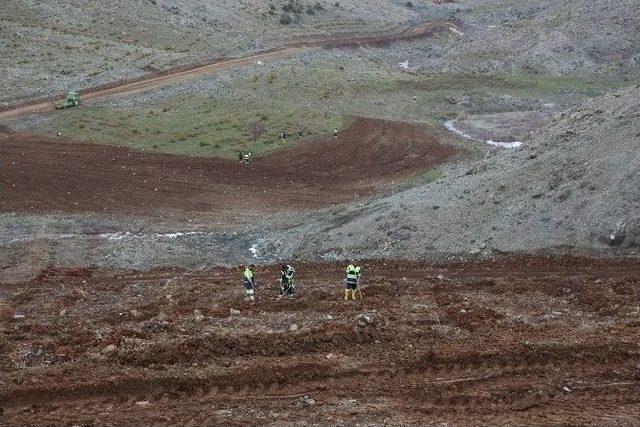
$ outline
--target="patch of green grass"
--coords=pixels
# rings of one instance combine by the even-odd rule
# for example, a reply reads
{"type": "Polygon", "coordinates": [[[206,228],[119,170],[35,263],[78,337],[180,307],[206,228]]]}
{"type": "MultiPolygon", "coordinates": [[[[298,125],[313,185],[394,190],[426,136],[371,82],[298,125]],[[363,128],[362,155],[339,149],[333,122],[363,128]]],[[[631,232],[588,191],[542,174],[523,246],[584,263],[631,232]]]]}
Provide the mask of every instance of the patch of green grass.
{"type": "Polygon", "coordinates": [[[331,134],[333,129],[342,127],[342,118],[337,115],[324,115],[319,112],[307,111],[296,103],[281,99],[275,105],[268,101],[260,103],[239,100],[228,100],[211,103],[209,97],[174,101],[163,107],[153,106],[122,109],[86,105],[82,107],[56,112],[51,121],[37,131],[48,134],[58,129],[67,129],[66,133],[79,140],[94,139],[107,144],[127,146],[136,149],[152,150],[180,154],[234,158],[240,150],[251,151],[258,156],[274,150],[290,147],[307,139],[331,134]],[[250,131],[250,123],[261,122],[267,130],[254,141],[250,131]],[[283,143],[279,135],[282,129],[289,135],[283,143]],[[303,130],[304,140],[299,140],[298,130],[303,130]]]}
{"type": "Polygon", "coordinates": [[[433,182],[437,180],[442,177],[443,174],[441,170],[437,168],[433,168],[426,171],[420,175],[420,181],[424,183],[428,183],[433,182]]]}

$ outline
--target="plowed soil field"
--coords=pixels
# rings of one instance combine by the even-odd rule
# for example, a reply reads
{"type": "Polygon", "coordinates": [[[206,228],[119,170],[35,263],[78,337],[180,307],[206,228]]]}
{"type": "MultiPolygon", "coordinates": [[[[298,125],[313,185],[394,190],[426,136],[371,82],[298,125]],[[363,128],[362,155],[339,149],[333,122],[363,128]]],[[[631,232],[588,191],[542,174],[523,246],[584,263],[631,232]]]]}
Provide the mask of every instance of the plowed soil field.
{"type": "Polygon", "coordinates": [[[1,349],[3,425],[28,426],[256,425],[261,426],[324,425],[467,425],[471,426],[564,425],[632,426],[640,423],[639,327],[640,263],[574,258],[521,257],[462,264],[437,265],[402,262],[363,262],[362,299],[347,302],[342,299],[342,264],[298,264],[297,295],[293,301],[278,301],[275,282],[278,266],[259,268],[256,303],[242,301],[241,269],[125,271],[94,269],[47,269],[32,281],[2,287],[8,301],[26,319],[3,323],[1,349]],[[366,315],[360,326],[355,317],[366,315]]]}
{"type": "Polygon", "coordinates": [[[178,213],[266,213],[278,211],[311,209],[365,197],[380,191],[389,190],[450,158],[457,151],[422,128],[408,123],[358,118],[335,139],[331,137],[301,144],[294,148],[280,151],[258,159],[248,166],[224,159],[181,156],[135,151],[120,147],[86,144],[14,134],[6,137],[0,144],[0,187],[2,191],[0,211],[37,213],[54,212],[171,215],[178,213]]]}

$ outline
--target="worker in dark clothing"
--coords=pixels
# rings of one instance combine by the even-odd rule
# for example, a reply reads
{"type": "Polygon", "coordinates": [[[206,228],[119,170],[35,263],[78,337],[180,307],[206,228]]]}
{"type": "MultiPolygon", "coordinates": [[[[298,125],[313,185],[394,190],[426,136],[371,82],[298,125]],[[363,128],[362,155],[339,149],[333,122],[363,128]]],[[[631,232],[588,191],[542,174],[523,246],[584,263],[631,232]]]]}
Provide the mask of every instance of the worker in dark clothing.
{"type": "Polygon", "coordinates": [[[292,266],[287,264],[282,266],[281,272],[280,283],[280,294],[279,298],[282,298],[285,294],[289,299],[293,299],[295,290],[294,281],[293,276],[294,278],[295,271],[292,266]]]}

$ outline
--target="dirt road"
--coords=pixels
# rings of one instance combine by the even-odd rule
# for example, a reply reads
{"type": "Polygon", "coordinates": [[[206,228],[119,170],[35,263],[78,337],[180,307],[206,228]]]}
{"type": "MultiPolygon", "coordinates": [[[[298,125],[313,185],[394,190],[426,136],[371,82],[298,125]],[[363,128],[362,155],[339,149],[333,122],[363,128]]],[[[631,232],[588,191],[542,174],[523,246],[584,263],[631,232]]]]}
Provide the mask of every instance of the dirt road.
{"type": "MultiPolygon", "coordinates": [[[[116,95],[129,95],[184,81],[257,62],[288,57],[312,48],[339,48],[372,45],[376,46],[385,45],[395,42],[431,36],[436,32],[456,26],[451,22],[425,22],[393,34],[384,34],[364,35],[351,33],[347,34],[325,35],[302,37],[289,41],[284,42],[282,47],[266,52],[248,55],[244,57],[231,59],[216,59],[210,62],[191,66],[183,67],[133,81],[118,82],[98,88],[81,91],[83,103],[89,103],[93,101],[116,95]]],[[[0,111],[0,120],[49,111],[53,109],[52,98],[28,103],[8,110],[0,111]]]]}
{"type": "Polygon", "coordinates": [[[257,273],[259,284],[255,306],[241,301],[240,270],[191,271],[170,269],[147,272],[49,268],[32,281],[4,287],[7,298],[27,319],[5,325],[2,331],[2,400],[5,425],[278,425],[352,425],[354,419],[368,425],[566,425],[638,425],[640,418],[637,329],[639,324],[640,266],[637,262],[563,258],[507,258],[469,264],[435,265],[400,262],[364,263],[363,300],[342,301],[342,264],[298,264],[298,295],[294,301],[276,301],[277,266],[261,268],[257,273]],[[362,313],[370,318],[358,327],[355,317],[362,313]]]}
{"type": "Polygon", "coordinates": [[[101,213],[169,215],[182,212],[223,214],[254,213],[310,209],[359,198],[395,187],[456,154],[456,150],[422,128],[408,123],[359,118],[354,120],[335,140],[331,137],[307,143],[257,159],[247,167],[234,161],[133,151],[119,147],[76,143],[15,134],[8,137],[0,146],[0,184],[3,189],[0,212],[96,212],[101,213]]]}

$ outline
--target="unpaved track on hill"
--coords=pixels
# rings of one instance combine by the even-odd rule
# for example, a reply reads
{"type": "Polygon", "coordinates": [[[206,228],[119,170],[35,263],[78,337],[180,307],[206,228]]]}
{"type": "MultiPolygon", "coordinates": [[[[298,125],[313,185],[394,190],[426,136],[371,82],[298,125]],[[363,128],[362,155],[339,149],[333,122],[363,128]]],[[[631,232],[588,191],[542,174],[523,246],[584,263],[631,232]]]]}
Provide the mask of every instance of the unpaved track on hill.
{"type": "MultiPolygon", "coordinates": [[[[108,97],[118,95],[128,95],[149,90],[168,85],[182,82],[203,76],[257,62],[289,57],[312,48],[335,48],[364,46],[368,45],[379,46],[405,40],[410,40],[429,36],[438,31],[453,27],[454,23],[446,22],[426,22],[411,27],[395,34],[367,35],[348,34],[328,36],[311,36],[298,38],[283,45],[283,47],[266,52],[249,55],[244,57],[224,60],[217,59],[212,62],[165,72],[160,75],[144,78],[134,81],[115,83],[107,87],[81,91],[83,103],[88,103],[108,97]]],[[[10,119],[26,115],[49,111],[53,109],[52,100],[48,99],[43,101],[37,101],[0,112],[0,119],[10,119]]]]}
{"type": "Polygon", "coordinates": [[[300,425],[351,425],[354,418],[368,425],[427,425],[431,422],[478,426],[555,425],[637,425],[640,418],[637,329],[640,319],[636,304],[640,295],[640,266],[637,262],[565,258],[518,257],[466,264],[438,265],[404,262],[365,262],[364,299],[346,303],[341,300],[343,264],[297,264],[299,293],[295,301],[275,301],[276,266],[258,269],[258,301],[253,305],[241,301],[240,270],[217,269],[202,271],[167,269],[145,272],[86,269],[47,269],[32,281],[5,287],[8,300],[27,316],[25,321],[2,329],[3,414],[6,425],[300,425]],[[367,311],[375,321],[369,326],[357,328],[353,317],[367,311]],[[316,403],[307,407],[299,399],[308,394],[316,403]],[[194,321],[194,309],[202,310],[203,321],[194,321]],[[108,344],[117,345],[113,353],[103,353],[108,344]],[[230,316],[230,308],[241,310],[230,316]]]}
{"type": "Polygon", "coordinates": [[[329,137],[310,142],[257,159],[249,166],[225,159],[182,156],[129,150],[121,147],[77,143],[15,134],[6,138],[0,146],[0,184],[3,189],[0,212],[89,212],[122,214],[225,213],[232,214],[311,209],[369,196],[382,190],[390,190],[420,173],[447,160],[456,153],[456,149],[442,142],[423,128],[409,123],[360,118],[354,120],[336,139],[329,137]]]}

